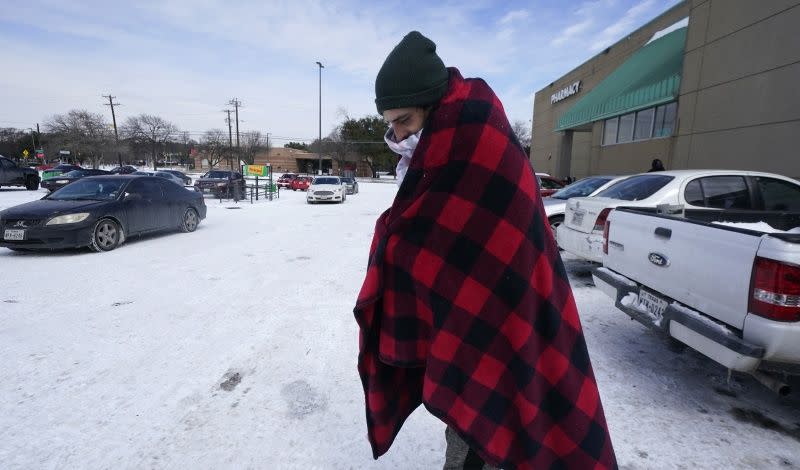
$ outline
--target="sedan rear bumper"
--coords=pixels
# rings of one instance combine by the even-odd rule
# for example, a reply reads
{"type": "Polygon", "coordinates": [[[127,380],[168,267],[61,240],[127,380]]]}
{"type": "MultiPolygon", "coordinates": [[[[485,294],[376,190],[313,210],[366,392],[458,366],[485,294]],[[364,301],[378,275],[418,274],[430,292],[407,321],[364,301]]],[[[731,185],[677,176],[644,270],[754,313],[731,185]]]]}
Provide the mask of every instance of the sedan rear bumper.
{"type": "Polygon", "coordinates": [[[556,237],[558,246],[564,250],[585,259],[598,263],[602,263],[603,259],[603,254],[602,250],[603,242],[602,232],[582,233],[563,224],[556,229],[556,237]]]}

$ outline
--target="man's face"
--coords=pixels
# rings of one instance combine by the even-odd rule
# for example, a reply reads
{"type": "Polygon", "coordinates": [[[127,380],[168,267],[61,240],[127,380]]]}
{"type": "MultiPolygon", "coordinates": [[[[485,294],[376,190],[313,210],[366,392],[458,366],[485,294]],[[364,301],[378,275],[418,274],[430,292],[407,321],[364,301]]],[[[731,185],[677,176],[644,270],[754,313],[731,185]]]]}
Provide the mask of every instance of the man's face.
{"type": "Polygon", "coordinates": [[[387,110],[383,112],[383,117],[393,130],[396,143],[404,140],[410,135],[417,133],[423,127],[427,113],[423,108],[417,107],[407,107],[387,110]]]}

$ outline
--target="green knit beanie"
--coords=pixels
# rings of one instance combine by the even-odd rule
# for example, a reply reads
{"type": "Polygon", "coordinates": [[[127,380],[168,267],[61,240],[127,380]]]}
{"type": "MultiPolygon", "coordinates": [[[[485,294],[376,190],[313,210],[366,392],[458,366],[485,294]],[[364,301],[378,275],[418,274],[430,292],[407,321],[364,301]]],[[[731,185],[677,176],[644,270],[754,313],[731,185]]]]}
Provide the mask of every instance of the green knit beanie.
{"type": "Polygon", "coordinates": [[[393,49],[384,62],[377,76],[375,83],[376,104],[378,113],[382,114],[384,110],[408,107],[422,107],[436,103],[444,96],[448,85],[449,73],[443,62],[436,53],[436,44],[416,31],[412,31],[393,49]]]}

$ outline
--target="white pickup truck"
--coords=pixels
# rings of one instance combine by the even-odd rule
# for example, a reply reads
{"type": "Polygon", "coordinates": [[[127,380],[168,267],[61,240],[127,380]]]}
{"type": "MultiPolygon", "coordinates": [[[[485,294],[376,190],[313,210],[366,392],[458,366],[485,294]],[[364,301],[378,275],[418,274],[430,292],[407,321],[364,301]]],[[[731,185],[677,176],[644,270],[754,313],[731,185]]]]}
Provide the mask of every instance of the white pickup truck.
{"type": "Polygon", "coordinates": [[[616,307],[653,330],[678,340],[731,370],[749,373],[782,396],[791,392],[781,375],[800,375],[800,212],[786,213],[755,211],[684,210],[680,205],[656,209],[636,208],[618,208],[610,213],[605,224],[603,243],[603,266],[593,271],[594,283],[615,301],[616,307]],[[669,215],[670,209],[679,213],[669,215]]]}

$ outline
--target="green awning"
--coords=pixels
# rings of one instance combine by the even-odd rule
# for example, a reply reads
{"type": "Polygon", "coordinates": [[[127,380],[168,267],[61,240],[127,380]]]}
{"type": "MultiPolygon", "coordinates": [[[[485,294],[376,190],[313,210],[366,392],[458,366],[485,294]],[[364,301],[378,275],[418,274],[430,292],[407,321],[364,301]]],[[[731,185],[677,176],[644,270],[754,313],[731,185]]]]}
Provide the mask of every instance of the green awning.
{"type": "Polygon", "coordinates": [[[613,72],[578,101],[564,114],[559,118],[555,131],[562,131],[600,120],[620,115],[672,101],[678,97],[679,92],[687,28],[682,27],[642,47],[613,72]]]}

